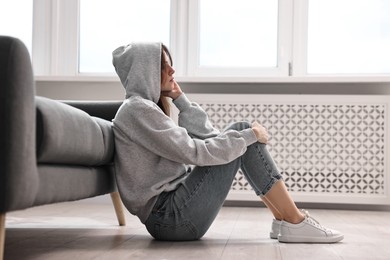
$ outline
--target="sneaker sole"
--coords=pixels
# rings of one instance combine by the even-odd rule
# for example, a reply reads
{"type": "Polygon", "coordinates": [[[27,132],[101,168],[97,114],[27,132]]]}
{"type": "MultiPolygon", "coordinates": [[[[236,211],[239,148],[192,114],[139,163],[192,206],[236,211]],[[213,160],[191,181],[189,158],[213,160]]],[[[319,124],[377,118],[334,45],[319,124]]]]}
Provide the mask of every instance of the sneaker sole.
{"type": "Polygon", "coordinates": [[[279,235],[278,237],[278,241],[284,243],[335,243],[340,241],[343,240],[344,236],[345,235],[341,235],[332,237],[307,237],[287,236],[283,236],[279,235]]]}
{"type": "Polygon", "coordinates": [[[273,239],[278,239],[278,234],[273,232],[270,232],[270,238],[273,239]]]}

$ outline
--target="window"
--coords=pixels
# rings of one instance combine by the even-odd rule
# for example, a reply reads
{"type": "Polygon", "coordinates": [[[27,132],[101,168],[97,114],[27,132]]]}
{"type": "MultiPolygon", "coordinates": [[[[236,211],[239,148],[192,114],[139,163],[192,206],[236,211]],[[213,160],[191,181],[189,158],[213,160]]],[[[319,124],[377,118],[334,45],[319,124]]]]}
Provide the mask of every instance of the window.
{"type": "Polygon", "coordinates": [[[32,21],[33,13],[33,1],[29,0],[13,0],[11,1],[0,1],[0,35],[6,35],[15,37],[21,39],[27,47],[31,56],[32,44],[32,31],[33,19],[32,21]]]}
{"type": "Polygon", "coordinates": [[[244,0],[240,1],[232,0],[202,0],[200,3],[200,32],[199,38],[200,42],[199,65],[207,67],[277,67],[277,48],[278,10],[277,1],[271,0],[244,0]],[[218,19],[215,18],[218,12],[218,19]]]}
{"type": "Polygon", "coordinates": [[[31,10],[29,17],[26,10],[31,8],[34,1],[34,45],[33,52],[34,71],[38,76],[62,77],[100,76],[116,78],[112,62],[112,52],[116,47],[135,41],[159,41],[168,45],[173,56],[177,79],[191,81],[231,82],[236,81],[254,82],[263,81],[327,80],[332,77],[349,80],[360,76],[359,81],[363,78],[390,81],[390,53],[388,49],[390,42],[390,0],[241,0],[55,0],[14,0],[0,4],[0,33],[11,28],[15,32],[21,30],[22,39],[31,47],[31,10]],[[14,27],[5,27],[13,17],[18,17],[14,27]],[[18,8],[23,5],[28,8],[18,8]]]}
{"type": "Polygon", "coordinates": [[[390,1],[384,0],[309,0],[308,23],[307,74],[338,74],[342,73],[347,74],[390,73],[390,5],[390,1]]]}
{"type": "Polygon", "coordinates": [[[95,73],[114,72],[111,53],[116,48],[134,41],[159,41],[169,46],[170,41],[170,1],[168,0],[98,0],[80,0],[80,52],[79,71],[82,73],[95,73]]]}
{"type": "MultiPolygon", "coordinates": [[[[280,70],[283,57],[279,47],[284,44],[278,34],[283,34],[282,28],[283,23],[279,23],[279,16],[280,12],[278,1],[272,0],[244,0],[240,1],[230,0],[199,0],[191,2],[190,10],[198,10],[193,13],[193,17],[190,28],[190,42],[189,55],[192,55],[189,66],[189,73],[206,76],[212,75],[231,76],[256,76],[273,73],[272,71],[280,70]]],[[[288,62],[284,60],[285,66],[288,62]]]]}

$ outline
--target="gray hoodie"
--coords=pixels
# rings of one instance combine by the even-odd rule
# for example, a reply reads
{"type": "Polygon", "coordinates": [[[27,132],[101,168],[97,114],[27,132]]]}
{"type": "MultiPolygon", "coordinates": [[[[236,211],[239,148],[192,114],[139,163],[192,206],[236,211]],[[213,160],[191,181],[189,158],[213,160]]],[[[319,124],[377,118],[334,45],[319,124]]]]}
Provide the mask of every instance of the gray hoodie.
{"type": "Polygon", "coordinates": [[[184,93],[172,102],[180,110],[178,125],[159,108],[157,104],[160,97],[161,79],[161,43],[135,43],[117,48],[113,53],[113,63],[117,73],[126,91],[126,99],[118,111],[113,121],[113,126],[116,150],[115,161],[117,185],[124,204],[131,213],[138,216],[142,223],[146,221],[160,193],[174,190],[184,181],[187,175],[188,165],[207,166],[225,164],[237,158],[246,152],[247,146],[257,141],[254,132],[250,129],[239,131],[231,130],[221,133],[211,125],[206,114],[199,105],[190,102],[184,93]]]}

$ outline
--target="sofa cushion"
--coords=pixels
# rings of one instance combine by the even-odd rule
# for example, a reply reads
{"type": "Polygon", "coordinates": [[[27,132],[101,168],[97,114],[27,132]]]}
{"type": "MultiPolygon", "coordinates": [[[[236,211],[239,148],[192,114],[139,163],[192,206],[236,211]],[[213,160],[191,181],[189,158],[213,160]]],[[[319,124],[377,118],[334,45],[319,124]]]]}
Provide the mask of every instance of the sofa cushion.
{"type": "Polygon", "coordinates": [[[83,111],[58,101],[42,97],[36,97],[37,125],[37,159],[39,163],[55,163],[85,165],[86,166],[103,165],[112,161],[114,150],[114,141],[111,122],[97,117],[92,117],[83,111]]]}

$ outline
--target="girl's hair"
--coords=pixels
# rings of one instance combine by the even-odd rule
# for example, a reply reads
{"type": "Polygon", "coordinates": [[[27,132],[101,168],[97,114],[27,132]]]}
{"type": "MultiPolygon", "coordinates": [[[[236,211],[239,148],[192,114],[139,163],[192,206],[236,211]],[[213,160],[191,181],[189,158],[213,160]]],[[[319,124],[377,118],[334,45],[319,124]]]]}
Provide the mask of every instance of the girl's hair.
{"type": "MultiPolygon", "coordinates": [[[[160,98],[157,104],[167,116],[170,116],[170,104],[168,98],[164,96],[160,96],[160,98]]],[[[169,59],[170,64],[173,65],[172,59],[169,51],[167,47],[163,44],[162,43],[161,60],[161,72],[163,71],[166,62],[164,52],[166,53],[169,59]]]]}

